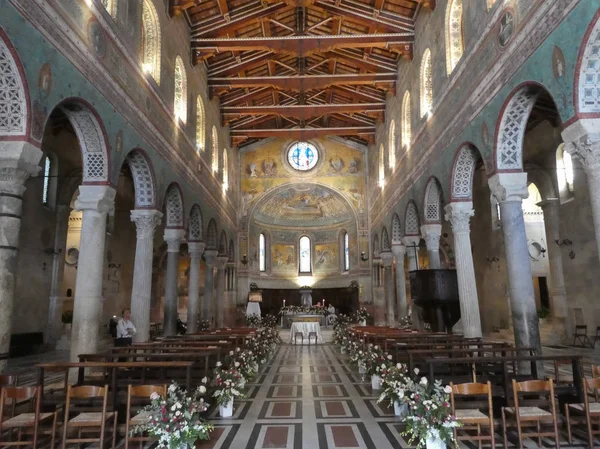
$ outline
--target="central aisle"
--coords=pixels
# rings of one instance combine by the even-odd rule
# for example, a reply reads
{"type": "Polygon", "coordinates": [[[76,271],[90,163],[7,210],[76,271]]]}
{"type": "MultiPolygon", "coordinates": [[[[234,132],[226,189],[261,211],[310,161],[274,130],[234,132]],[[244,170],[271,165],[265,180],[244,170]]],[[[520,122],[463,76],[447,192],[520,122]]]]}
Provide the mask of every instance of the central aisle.
{"type": "Polygon", "coordinates": [[[228,449],[261,449],[265,448],[318,449],[369,448],[386,449],[408,447],[397,431],[398,421],[393,415],[393,410],[376,404],[377,395],[372,392],[369,384],[362,384],[359,373],[351,371],[351,366],[343,363],[344,359],[331,345],[292,346],[282,345],[279,351],[261,372],[256,381],[248,386],[248,398],[242,401],[236,401],[233,419],[218,419],[216,409],[210,417],[216,428],[211,442],[201,448],[228,449]]]}

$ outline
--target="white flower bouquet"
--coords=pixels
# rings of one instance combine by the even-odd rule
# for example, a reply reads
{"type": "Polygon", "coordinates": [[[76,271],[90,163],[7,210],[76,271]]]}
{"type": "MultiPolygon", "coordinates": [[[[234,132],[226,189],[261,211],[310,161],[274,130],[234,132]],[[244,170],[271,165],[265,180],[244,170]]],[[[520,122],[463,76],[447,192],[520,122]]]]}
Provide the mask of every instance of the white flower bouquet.
{"type": "Polygon", "coordinates": [[[243,377],[240,372],[235,369],[236,368],[223,369],[221,364],[217,361],[217,366],[214,371],[214,377],[213,382],[215,389],[213,396],[217,401],[218,405],[225,405],[227,404],[236,397],[241,398],[245,397],[245,396],[240,385],[243,381],[243,377]]]}

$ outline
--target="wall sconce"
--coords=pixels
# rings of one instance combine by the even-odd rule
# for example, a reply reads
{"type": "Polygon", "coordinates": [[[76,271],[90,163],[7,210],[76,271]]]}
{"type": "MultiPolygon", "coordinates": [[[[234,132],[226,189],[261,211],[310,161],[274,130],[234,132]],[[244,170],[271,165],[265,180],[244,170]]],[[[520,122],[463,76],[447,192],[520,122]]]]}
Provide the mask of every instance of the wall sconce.
{"type": "Polygon", "coordinates": [[[571,251],[569,254],[570,259],[573,260],[574,260],[574,259],[576,255],[574,251],[571,251]]]}
{"type": "Polygon", "coordinates": [[[244,254],[241,259],[241,262],[245,267],[248,263],[248,259],[246,254],[244,254]]]}
{"type": "Polygon", "coordinates": [[[367,252],[361,252],[361,256],[360,256],[362,261],[365,262],[369,259],[369,256],[365,253],[367,252]]]}
{"type": "Polygon", "coordinates": [[[555,243],[559,246],[568,246],[572,245],[573,242],[572,241],[568,239],[563,239],[565,240],[555,240],[555,243]]]}
{"type": "Polygon", "coordinates": [[[493,257],[487,257],[486,260],[488,263],[498,262],[499,260],[499,258],[495,256],[493,257]]]}

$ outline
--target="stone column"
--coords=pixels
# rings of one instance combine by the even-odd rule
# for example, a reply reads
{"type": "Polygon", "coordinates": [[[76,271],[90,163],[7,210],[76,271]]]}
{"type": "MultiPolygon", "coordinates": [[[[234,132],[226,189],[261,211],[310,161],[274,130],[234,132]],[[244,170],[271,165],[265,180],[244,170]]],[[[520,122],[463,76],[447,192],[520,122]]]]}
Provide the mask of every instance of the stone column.
{"type": "Polygon", "coordinates": [[[185,231],[181,229],[165,229],[164,238],[168,247],[167,252],[167,263],[165,283],[164,314],[164,323],[163,332],[165,336],[177,335],[178,299],[177,284],[179,256],[180,246],[184,238],[185,231]]]}
{"type": "Polygon", "coordinates": [[[79,354],[96,353],[98,344],[103,300],[102,293],[107,214],[114,209],[115,189],[109,186],[95,185],[81,185],[79,189],[79,195],[75,203],[75,210],[82,211],[82,221],[79,253],[76,280],[71,341],[70,360],[77,363],[79,354]]]}
{"type": "Polygon", "coordinates": [[[440,259],[439,246],[442,228],[441,224],[429,224],[427,225],[421,225],[421,231],[422,235],[426,243],[427,253],[428,251],[429,267],[431,269],[441,269],[441,263],[440,259]]]}
{"type": "Polygon", "coordinates": [[[197,324],[200,306],[199,301],[200,264],[202,255],[205,247],[205,242],[188,242],[188,251],[190,255],[189,282],[188,304],[187,327],[187,333],[190,334],[197,332],[197,324]]]}
{"type": "Polygon", "coordinates": [[[396,292],[397,309],[398,319],[408,316],[408,306],[406,294],[405,264],[406,247],[401,244],[392,244],[392,250],[395,260],[395,270],[396,292]]]}
{"type": "Polygon", "coordinates": [[[591,207],[592,211],[598,255],[600,258],[600,119],[590,119],[586,120],[579,120],[567,128],[562,132],[562,136],[565,143],[564,149],[571,155],[581,163],[586,174],[590,196],[591,207]]]}
{"type": "Polygon", "coordinates": [[[208,321],[212,327],[213,325],[212,309],[214,300],[214,270],[217,260],[218,250],[206,250],[204,253],[204,257],[206,264],[205,279],[204,292],[202,304],[202,319],[208,321]]]}
{"type": "Polygon", "coordinates": [[[54,250],[52,270],[51,287],[49,301],[48,320],[45,340],[47,344],[54,345],[60,337],[62,307],[64,296],[62,293],[62,284],[64,272],[66,244],[67,238],[70,207],[66,205],[56,205],[55,233],[53,250],[54,250]]]}
{"type": "Polygon", "coordinates": [[[29,177],[38,173],[40,169],[38,165],[43,153],[36,147],[27,143],[19,142],[0,141],[0,374],[5,367],[9,352],[12,322],[12,315],[14,300],[16,272],[22,209],[22,196],[25,190],[25,182],[29,177]]]}
{"type": "Polygon", "coordinates": [[[382,251],[380,254],[384,269],[384,294],[386,305],[386,321],[388,326],[395,326],[394,305],[394,283],[392,273],[392,269],[393,255],[391,251],[387,250],[388,251],[382,251]]]}
{"type": "Polygon", "coordinates": [[[547,243],[547,251],[549,260],[550,274],[550,290],[552,313],[554,317],[564,319],[566,330],[569,326],[568,317],[568,307],[567,302],[561,251],[559,247],[554,245],[555,242],[560,240],[559,223],[559,200],[555,198],[551,198],[538,203],[544,213],[544,220],[547,243]]]}
{"type": "MultiPolygon", "coordinates": [[[[418,270],[418,246],[420,242],[420,236],[404,236],[402,241],[406,249],[406,253],[408,260],[408,272],[418,270]]],[[[423,330],[423,324],[420,313],[419,307],[413,303],[411,298],[410,310],[414,329],[419,330],[423,330]]]]}
{"type": "Polygon", "coordinates": [[[445,207],[446,215],[446,220],[450,222],[452,226],[454,239],[454,250],[456,257],[456,267],[459,295],[462,327],[465,337],[470,338],[478,338],[482,337],[481,321],[479,307],[476,280],[474,270],[470,237],[470,219],[474,214],[472,202],[452,202],[445,207]]]}
{"type": "Polygon", "coordinates": [[[224,327],[224,309],[228,306],[225,295],[225,267],[228,260],[228,256],[218,256],[215,265],[217,269],[216,286],[216,296],[214,301],[216,314],[216,327],[220,328],[224,327]]]}
{"type": "Polygon", "coordinates": [[[504,238],[513,324],[516,347],[536,347],[537,355],[541,355],[541,346],[538,320],[532,278],[530,261],[522,207],[522,200],[528,197],[527,180],[527,173],[499,173],[489,179],[489,185],[492,193],[500,205],[502,226],[504,238]]]}
{"type": "Polygon", "coordinates": [[[131,221],[135,223],[136,227],[136,249],[133,274],[133,278],[131,300],[131,319],[136,327],[136,333],[133,338],[134,342],[145,342],[150,340],[150,318],[153,250],[154,234],[156,226],[160,224],[163,214],[156,210],[131,210],[131,221]]]}

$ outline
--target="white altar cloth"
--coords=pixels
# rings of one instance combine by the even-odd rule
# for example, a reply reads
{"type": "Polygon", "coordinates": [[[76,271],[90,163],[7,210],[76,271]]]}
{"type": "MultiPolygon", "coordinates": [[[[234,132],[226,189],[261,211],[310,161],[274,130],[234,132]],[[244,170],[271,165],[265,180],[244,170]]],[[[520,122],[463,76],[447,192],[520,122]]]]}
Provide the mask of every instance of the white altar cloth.
{"type": "Polygon", "coordinates": [[[308,342],[308,337],[310,332],[315,332],[317,335],[317,343],[322,345],[323,340],[320,328],[320,323],[314,322],[295,322],[291,324],[289,343],[295,345],[294,338],[296,332],[302,332],[304,336],[305,344],[309,343],[308,342]]]}

